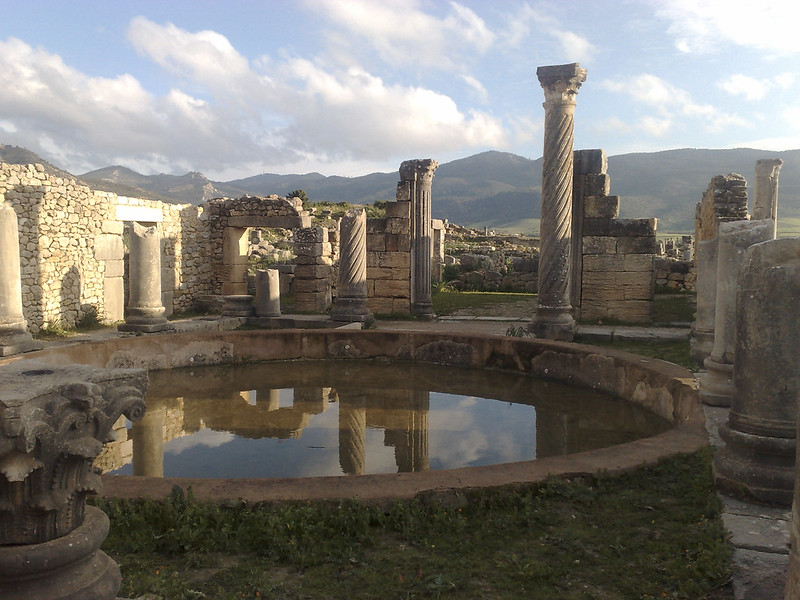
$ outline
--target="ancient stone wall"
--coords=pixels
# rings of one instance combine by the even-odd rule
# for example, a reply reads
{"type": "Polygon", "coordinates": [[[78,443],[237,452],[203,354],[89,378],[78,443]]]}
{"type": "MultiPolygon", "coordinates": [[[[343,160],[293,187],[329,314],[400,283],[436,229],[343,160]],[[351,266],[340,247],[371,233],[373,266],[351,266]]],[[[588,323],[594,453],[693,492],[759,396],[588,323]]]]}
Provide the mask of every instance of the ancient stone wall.
{"type": "Polygon", "coordinates": [[[695,222],[695,244],[707,240],[716,238],[720,222],[743,220],[749,219],[747,204],[747,183],[742,175],[731,173],[726,175],[718,175],[713,177],[700,202],[696,205],[695,222]]]}
{"type": "Polygon", "coordinates": [[[634,323],[652,323],[654,288],[654,255],[656,251],[656,219],[619,219],[620,196],[609,195],[610,180],[606,172],[607,162],[603,150],[576,151],[574,188],[574,214],[579,218],[574,221],[573,236],[580,241],[580,256],[574,257],[573,264],[580,275],[573,278],[573,284],[580,286],[572,293],[572,301],[581,320],[615,320],[634,323]]]}
{"type": "Polygon", "coordinates": [[[660,257],[654,258],[655,282],[656,287],[663,287],[671,290],[683,292],[694,292],[697,276],[695,266],[693,261],[678,260],[660,257]]]}
{"type": "Polygon", "coordinates": [[[367,307],[375,314],[411,314],[411,222],[410,201],[399,201],[386,203],[386,217],[378,219],[374,218],[367,220],[367,307]]]}

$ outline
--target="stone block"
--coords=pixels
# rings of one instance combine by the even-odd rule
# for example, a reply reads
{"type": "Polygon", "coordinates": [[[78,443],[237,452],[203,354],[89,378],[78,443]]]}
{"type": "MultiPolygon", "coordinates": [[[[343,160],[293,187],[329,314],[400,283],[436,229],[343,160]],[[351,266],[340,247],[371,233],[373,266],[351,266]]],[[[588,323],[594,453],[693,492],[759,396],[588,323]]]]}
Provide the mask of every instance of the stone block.
{"type": "Polygon", "coordinates": [[[410,202],[387,202],[385,206],[386,212],[386,217],[393,217],[406,219],[410,219],[410,214],[411,206],[410,202]]]}
{"type": "Polygon", "coordinates": [[[410,298],[410,281],[382,280],[375,280],[375,297],[401,297],[410,298]]]}
{"type": "Polygon", "coordinates": [[[607,196],[610,192],[610,176],[607,174],[588,174],[584,176],[584,185],[583,190],[584,196],[607,196]]]}
{"type": "Polygon", "coordinates": [[[623,256],[623,270],[627,272],[635,271],[636,272],[645,272],[649,274],[653,273],[653,256],[648,254],[628,254],[623,256]]]}
{"type": "Polygon", "coordinates": [[[623,255],[613,254],[594,254],[583,256],[583,272],[599,272],[606,273],[619,271],[623,271],[625,263],[623,255]]]}
{"type": "Polygon", "coordinates": [[[222,295],[226,296],[241,295],[247,295],[247,282],[223,282],[222,287],[222,295]]]}
{"type": "Polygon", "coordinates": [[[604,149],[586,149],[573,152],[574,162],[574,169],[575,173],[583,174],[596,173],[606,173],[608,164],[606,155],[604,149]]]}
{"type": "Polygon", "coordinates": [[[617,238],[617,251],[621,254],[655,254],[657,245],[655,235],[650,236],[632,237],[621,237],[617,238]]]}
{"type": "Polygon", "coordinates": [[[646,219],[612,219],[614,220],[591,218],[585,218],[584,223],[583,234],[586,236],[610,236],[623,237],[654,236],[656,228],[657,222],[656,218],[646,219]]]}
{"type": "Polygon", "coordinates": [[[384,315],[394,313],[394,308],[393,299],[384,297],[371,297],[367,299],[367,306],[372,313],[377,314],[382,314],[384,315]]]}
{"type": "Polygon", "coordinates": [[[586,218],[600,218],[615,219],[619,214],[620,201],[619,196],[587,196],[584,200],[584,214],[586,218]]]}
{"type": "Polygon", "coordinates": [[[124,320],[124,304],[125,302],[123,277],[106,277],[103,282],[103,310],[102,319],[109,322],[115,322],[124,320]]]}
{"type": "Polygon", "coordinates": [[[312,293],[318,293],[328,291],[330,290],[330,282],[326,279],[299,279],[296,275],[293,284],[293,288],[296,295],[312,293]]]}
{"type": "Polygon", "coordinates": [[[367,235],[366,242],[367,252],[381,252],[386,251],[386,238],[385,234],[376,234],[367,235]]]}
{"type": "Polygon", "coordinates": [[[124,228],[124,223],[121,221],[106,220],[103,221],[101,230],[103,234],[110,234],[122,236],[124,228]]]}
{"type": "Polygon", "coordinates": [[[583,255],[600,254],[615,254],[617,250],[617,238],[606,236],[583,236],[583,255]]]}
{"type": "Polygon", "coordinates": [[[410,253],[388,252],[380,256],[380,267],[389,267],[405,269],[410,269],[411,262],[410,259],[410,253]]]}
{"type": "Polygon", "coordinates": [[[392,268],[386,267],[372,267],[368,266],[367,271],[367,279],[381,280],[392,279],[394,278],[394,272],[392,268]]]}
{"type": "Polygon", "coordinates": [[[331,266],[326,265],[308,264],[301,265],[296,265],[294,273],[296,279],[327,279],[331,273],[331,266]]]}
{"type": "Polygon", "coordinates": [[[396,218],[387,218],[386,228],[386,232],[390,234],[403,234],[410,235],[410,220],[406,219],[396,218]]]}
{"type": "Polygon", "coordinates": [[[117,260],[104,260],[105,268],[105,278],[124,277],[124,260],[121,259],[117,260]]]}
{"type": "Polygon", "coordinates": [[[122,260],[124,257],[124,250],[122,236],[111,234],[101,234],[95,239],[94,254],[95,259],[100,260],[122,260]]]}

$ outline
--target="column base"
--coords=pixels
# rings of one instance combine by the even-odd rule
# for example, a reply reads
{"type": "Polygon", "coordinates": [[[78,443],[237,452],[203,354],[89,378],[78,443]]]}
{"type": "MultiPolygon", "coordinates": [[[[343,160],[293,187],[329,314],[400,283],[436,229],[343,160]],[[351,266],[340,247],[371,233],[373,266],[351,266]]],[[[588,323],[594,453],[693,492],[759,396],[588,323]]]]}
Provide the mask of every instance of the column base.
{"type": "Polygon", "coordinates": [[[31,334],[25,332],[11,335],[0,335],[0,357],[4,357],[42,349],[43,345],[42,343],[32,338],[31,334]]]}
{"type": "Polygon", "coordinates": [[[722,424],[719,431],[726,445],[717,452],[714,459],[714,480],[719,489],[733,495],[746,495],[761,502],[786,506],[791,506],[794,493],[796,440],[792,439],[751,434],[732,429],[728,424],[722,424]]]}
{"type": "Polygon", "coordinates": [[[363,323],[372,319],[373,315],[366,306],[366,298],[349,298],[337,297],[333,304],[330,315],[332,321],[337,322],[358,322],[363,323]]]}
{"type": "Polygon", "coordinates": [[[431,302],[422,301],[413,303],[412,308],[412,314],[417,317],[426,320],[434,320],[436,316],[433,311],[431,302]]]}
{"type": "Polygon", "coordinates": [[[108,517],[96,507],[87,506],[83,524],[66,535],[40,544],[17,545],[0,547],[0,597],[18,600],[115,600],[121,582],[120,567],[99,548],[108,534],[109,523],[108,517]]]}
{"type": "Polygon", "coordinates": [[[699,377],[700,385],[700,397],[703,403],[710,406],[723,407],[730,407],[734,391],[732,378],[733,374],[733,365],[721,362],[713,355],[705,359],[704,365],[708,372],[703,374],[699,377]]]}
{"type": "Polygon", "coordinates": [[[117,329],[121,332],[152,333],[175,330],[175,326],[164,318],[149,322],[144,320],[130,321],[118,325],[117,329]]]}
{"type": "Polygon", "coordinates": [[[527,329],[530,334],[537,338],[554,340],[559,341],[573,341],[575,336],[576,327],[576,323],[570,312],[562,309],[557,311],[544,309],[537,311],[527,329]]]}

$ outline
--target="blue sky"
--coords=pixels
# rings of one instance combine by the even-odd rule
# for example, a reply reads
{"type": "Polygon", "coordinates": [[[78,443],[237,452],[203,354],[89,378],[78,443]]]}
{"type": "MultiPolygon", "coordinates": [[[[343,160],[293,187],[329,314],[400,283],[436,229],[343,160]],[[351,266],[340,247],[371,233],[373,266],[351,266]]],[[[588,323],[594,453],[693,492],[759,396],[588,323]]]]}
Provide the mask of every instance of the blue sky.
{"type": "Polygon", "coordinates": [[[537,66],[577,62],[589,72],[579,94],[575,117],[575,148],[604,148],[609,155],[687,147],[710,148],[748,147],[773,150],[800,149],[800,2],[773,0],[760,7],[750,0],[560,0],[543,2],[510,0],[384,0],[160,1],[2,0],[3,16],[0,20],[0,143],[26,147],[75,174],[117,163],[146,174],[199,171],[218,181],[269,172],[353,175],[396,170],[403,159],[431,157],[444,162],[494,148],[537,159],[542,153],[544,96],[535,74],[537,66]]]}

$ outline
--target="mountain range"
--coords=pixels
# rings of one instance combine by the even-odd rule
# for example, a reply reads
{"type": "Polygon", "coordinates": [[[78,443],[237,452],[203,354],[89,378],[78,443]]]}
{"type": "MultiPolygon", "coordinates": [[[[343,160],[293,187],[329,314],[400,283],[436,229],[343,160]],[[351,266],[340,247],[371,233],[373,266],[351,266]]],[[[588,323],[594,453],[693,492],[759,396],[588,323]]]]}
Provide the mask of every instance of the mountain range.
{"type": "MultiPolygon", "coordinates": [[[[659,218],[659,232],[693,232],[695,206],[707,188],[712,177],[719,174],[740,173],[748,180],[752,200],[755,162],[763,158],[781,158],[784,162],[779,179],[779,219],[800,219],[800,150],[770,152],[752,149],[680,149],[657,152],[616,155],[608,157],[608,172],[611,178],[611,193],[621,197],[621,218],[654,217],[659,218]]],[[[466,226],[530,233],[538,229],[541,186],[541,159],[533,160],[509,153],[490,151],[439,165],[433,184],[433,216],[466,226]]],[[[267,173],[225,182],[211,181],[198,171],[180,175],[143,175],[121,166],[109,166],[76,177],[91,187],[120,194],[174,202],[198,204],[215,197],[228,196],[285,194],[301,188],[313,202],[370,204],[378,200],[393,200],[399,173],[374,173],[359,177],[324,176],[318,173],[283,175],[267,173]]],[[[66,173],[26,149],[0,145],[0,161],[19,164],[37,162],[63,177],[66,173]]]]}

